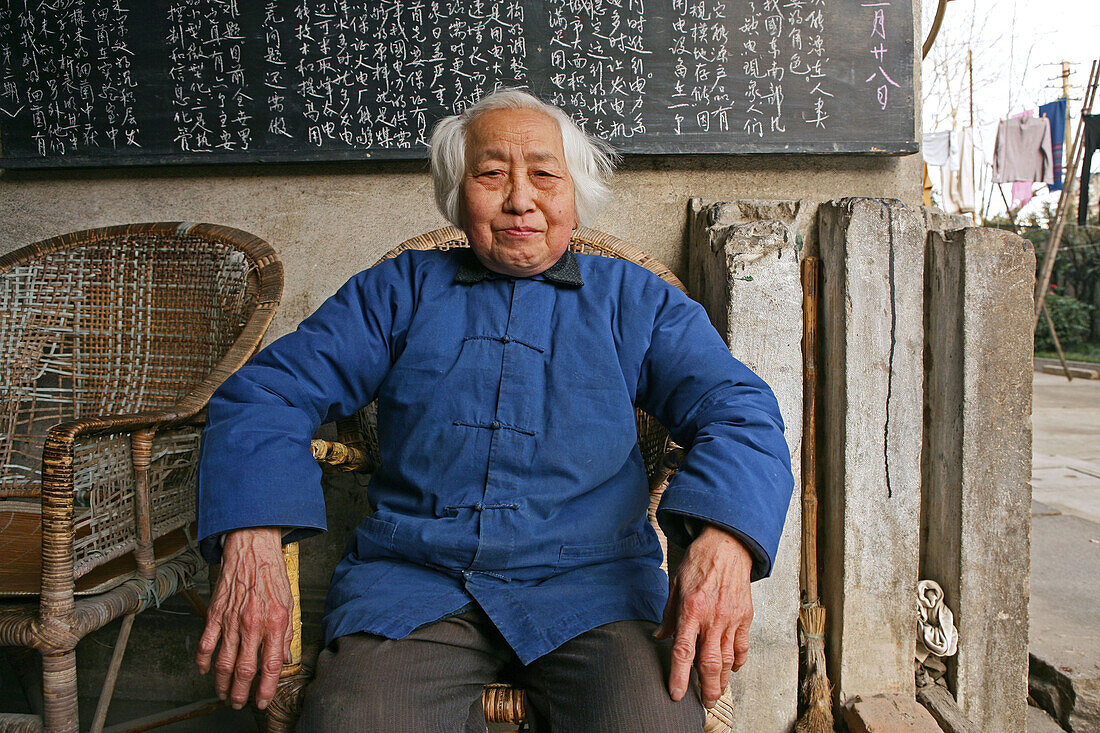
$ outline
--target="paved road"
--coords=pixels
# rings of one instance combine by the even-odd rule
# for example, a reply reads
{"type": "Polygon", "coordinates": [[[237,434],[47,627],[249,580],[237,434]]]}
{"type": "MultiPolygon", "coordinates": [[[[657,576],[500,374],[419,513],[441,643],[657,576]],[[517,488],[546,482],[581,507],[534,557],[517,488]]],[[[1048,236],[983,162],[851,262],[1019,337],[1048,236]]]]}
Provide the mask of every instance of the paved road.
{"type": "Polygon", "coordinates": [[[1100,478],[1100,380],[1074,379],[1036,372],[1034,380],[1033,419],[1033,491],[1030,618],[1031,694],[1058,718],[1064,728],[1076,731],[1100,730],[1100,608],[1100,478]]]}

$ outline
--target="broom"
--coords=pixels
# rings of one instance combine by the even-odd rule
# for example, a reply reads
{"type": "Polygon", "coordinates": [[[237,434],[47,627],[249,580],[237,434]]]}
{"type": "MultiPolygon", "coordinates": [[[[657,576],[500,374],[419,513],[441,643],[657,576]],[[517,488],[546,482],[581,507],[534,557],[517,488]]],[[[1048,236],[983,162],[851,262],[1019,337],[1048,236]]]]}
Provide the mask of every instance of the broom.
{"type": "Polygon", "coordinates": [[[807,256],[802,263],[801,276],[803,289],[804,329],[803,352],[804,378],[804,402],[802,448],[802,519],[801,588],[802,602],[799,613],[800,638],[804,653],[805,669],[802,685],[803,713],[795,727],[796,733],[829,733],[834,729],[831,691],[826,672],[824,637],[826,610],[821,604],[818,594],[817,557],[816,432],[817,349],[819,258],[807,256]]]}

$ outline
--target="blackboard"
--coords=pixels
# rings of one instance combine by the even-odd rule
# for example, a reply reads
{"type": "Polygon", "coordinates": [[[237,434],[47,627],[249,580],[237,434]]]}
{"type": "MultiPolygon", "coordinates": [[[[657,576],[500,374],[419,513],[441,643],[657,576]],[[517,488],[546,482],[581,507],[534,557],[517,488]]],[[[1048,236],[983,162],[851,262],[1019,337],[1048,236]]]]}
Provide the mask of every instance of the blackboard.
{"type": "Polygon", "coordinates": [[[567,110],[586,129],[628,154],[729,153],[915,153],[912,0],[0,0],[0,166],[7,168],[184,163],[424,158],[431,125],[498,85],[523,87],[567,110]]]}

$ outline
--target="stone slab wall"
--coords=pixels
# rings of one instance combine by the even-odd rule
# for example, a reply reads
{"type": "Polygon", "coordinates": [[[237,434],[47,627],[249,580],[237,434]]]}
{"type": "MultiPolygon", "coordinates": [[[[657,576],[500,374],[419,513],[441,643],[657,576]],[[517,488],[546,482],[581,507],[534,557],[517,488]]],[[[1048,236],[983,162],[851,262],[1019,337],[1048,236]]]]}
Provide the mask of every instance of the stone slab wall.
{"type": "Polygon", "coordinates": [[[828,674],[840,704],[857,694],[898,693],[913,696],[914,623],[915,589],[917,580],[922,392],[924,224],[921,215],[897,202],[854,198],[835,201],[820,206],[818,242],[822,264],[822,402],[819,420],[820,578],[823,602],[828,612],[827,628],[828,674]]]}
{"type": "MultiPolygon", "coordinates": [[[[856,695],[913,694],[915,587],[918,576],[942,583],[960,631],[959,655],[949,661],[951,687],[963,712],[982,730],[1022,730],[1026,699],[1027,600],[1030,451],[1030,319],[1035,262],[1031,246],[1016,236],[995,230],[951,228],[963,222],[882,200],[847,199],[833,202],[744,200],[707,205],[695,200],[691,207],[688,283],[736,354],[764,354],[763,363],[776,360],[785,332],[770,315],[784,312],[782,302],[800,292],[796,281],[752,290],[758,278],[795,277],[796,268],[783,269],[787,251],[823,257],[822,415],[819,419],[821,583],[828,614],[828,669],[840,703],[856,695]]],[[[758,592],[773,614],[797,597],[797,568],[785,580],[775,576],[758,592]]],[[[782,667],[788,639],[759,628],[761,658],[782,667]]],[[[752,680],[740,679],[740,698],[751,711],[756,701],[752,680]]],[[[777,719],[751,718],[756,729],[771,730],[777,719]]],[[[785,709],[786,697],[773,695],[776,706],[785,709]]],[[[799,509],[793,502],[787,532],[799,509]]]]}
{"type": "Polygon", "coordinates": [[[751,646],[748,663],[731,679],[731,701],[734,712],[733,729],[769,733],[790,730],[797,713],[798,666],[797,617],[799,604],[800,512],[799,487],[803,396],[801,344],[803,326],[797,236],[786,223],[773,219],[724,223],[733,213],[725,210],[738,204],[703,206],[694,200],[687,288],[704,306],[717,330],[726,340],[733,355],[760,375],[775,391],[785,423],[796,489],[792,496],[776,562],[770,577],[752,585],[755,615],[751,630],[751,646]]]}
{"type": "Polygon", "coordinates": [[[1031,243],[1011,233],[993,229],[968,228],[945,233],[930,232],[927,247],[925,320],[927,343],[923,472],[921,576],[939,582],[959,627],[958,657],[948,660],[950,685],[964,714],[982,730],[1023,730],[1026,726],[1028,654],[1029,539],[1031,502],[1031,326],[1034,310],[1035,258],[1031,243]]]}

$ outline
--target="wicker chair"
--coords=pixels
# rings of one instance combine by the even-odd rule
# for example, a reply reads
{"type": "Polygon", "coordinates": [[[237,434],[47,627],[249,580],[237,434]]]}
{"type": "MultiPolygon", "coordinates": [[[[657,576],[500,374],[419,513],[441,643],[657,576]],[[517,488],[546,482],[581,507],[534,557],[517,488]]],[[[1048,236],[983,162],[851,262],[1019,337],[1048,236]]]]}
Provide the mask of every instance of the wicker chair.
{"type": "Polygon", "coordinates": [[[45,240],[0,257],[0,459],[0,597],[0,646],[30,647],[42,654],[42,716],[0,716],[0,730],[78,731],[75,646],[82,637],[119,617],[124,619],[92,727],[101,730],[135,614],[188,587],[203,564],[193,548],[194,484],[202,410],[214,389],[256,351],[278,305],[283,283],[281,263],[268,243],[239,230],[214,225],[175,222],[128,225],[82,231],[45,240]]]}
{"type": "MultiPolygon", "coordinates": [[[[280,733],[293,730],[299,714],[303,690],[313,676],[311,670],[302,664],[302,654],[298,575],[298,547],[296,542],[283,548],[295,602],[293,614],[294,638],[291,663],[285,665],[278,689],[264,716],[266,730],[270,733],[280,733]]],[[[350,471],[372,471],[378,464],[376,431],[374,425],[374,409],[372,404],[355,416],[337,423],[337,441],[313,440],[312,451],[326,473],[350,471]]],[[[651,498],[648,517],[656,530],[666,557],[665,569],[678,563],[681,555],[674,546],[670,547],[656,522],[656,509],[664,489],[679,463],[682,453],[669,439],[667,430],[651,417],[640,410],[636,413],[639,443],[649,479],[651,498]]],[[[590,229],[580,228],[573,233],[569,248],[575,252],[625,259],[646,268],[683,291],[685,286],[664,265],[635,247],[609,235],[590,229]]],[[[523,725],[526,719],[523,691],[506,684],[492,684],[485,687],[481,701],[488,723],[523,725]]],[[[380,261],[392,258],[408,249],[448,249],[468,246],[464,233],[452,226],[410,239],[384,255],[380,261]]],[[[706,733],[728,733],[732,728],[732,703],[728,689],[707,717],[706,733]]]]}

